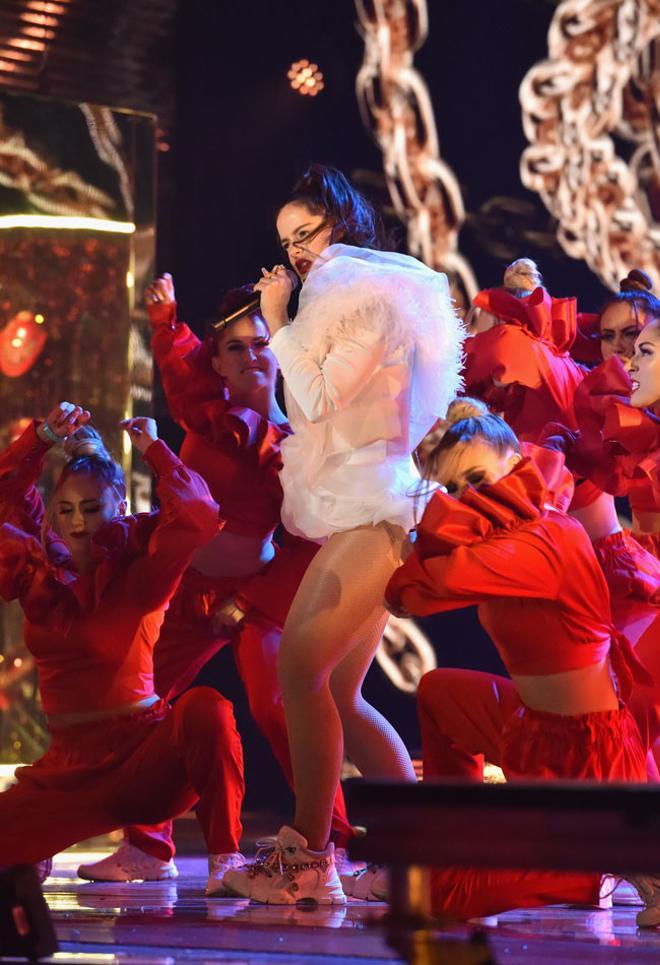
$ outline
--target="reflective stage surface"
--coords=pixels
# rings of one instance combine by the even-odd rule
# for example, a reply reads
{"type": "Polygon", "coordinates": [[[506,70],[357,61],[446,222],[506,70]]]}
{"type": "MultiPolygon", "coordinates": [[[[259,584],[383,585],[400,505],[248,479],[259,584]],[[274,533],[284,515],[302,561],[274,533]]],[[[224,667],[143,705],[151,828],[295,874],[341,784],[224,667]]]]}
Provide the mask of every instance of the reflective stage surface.
{"type": "MultiPolygon", "coordinates": [[[[353,963],[402,961],[386,944],[384,921],[387,905],[349,900],[346,906],[327,910],[252,905],[243,900],[203,898],[207,864],[202,856],[178,856],[179,879],[160,883],[111,884],[83,882],[74,875],[78,864],[101,856],[73,850],[57,857],[52,876],[44,887],[62,950],[50,961],[89,963],[130,963],[154,965],[177,962],[215,962],[292,965],[327,962],[353,963]]],[[[619,907],[606,911],[554,907],[536,911],[508,912],[484,927],[496,963],[605,963],[614,962],[643,963],[660,961],[660,930],[640,932],[635,926],[635,908],[619,907]]],[[[441,933],[443,939],[467,936],[467,928],[458,928],[441,933]]],[[[450,963],[461,960],[450,952],[442,961],[450,963]]]]}

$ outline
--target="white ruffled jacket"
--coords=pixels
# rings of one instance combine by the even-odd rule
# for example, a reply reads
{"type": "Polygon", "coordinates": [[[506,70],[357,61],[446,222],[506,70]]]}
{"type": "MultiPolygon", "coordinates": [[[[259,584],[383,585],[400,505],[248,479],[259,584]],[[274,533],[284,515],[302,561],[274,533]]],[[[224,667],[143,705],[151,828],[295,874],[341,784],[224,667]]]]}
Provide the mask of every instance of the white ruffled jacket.
{"type": "Polygon", "coordinates": [[[321,540],[333,533],[384,520],[411,529],[420,479],[410,454],[438,417],[442,416],[460,388],[463,330],[451,304],[446,277],[409,256],[338,244],[330,246],[315,263],[304,284],[295,321],[272,336],[271,346],[284,375],[288,417],[295,434],[282,443],[283,523],[292,533],[321,540]]]}

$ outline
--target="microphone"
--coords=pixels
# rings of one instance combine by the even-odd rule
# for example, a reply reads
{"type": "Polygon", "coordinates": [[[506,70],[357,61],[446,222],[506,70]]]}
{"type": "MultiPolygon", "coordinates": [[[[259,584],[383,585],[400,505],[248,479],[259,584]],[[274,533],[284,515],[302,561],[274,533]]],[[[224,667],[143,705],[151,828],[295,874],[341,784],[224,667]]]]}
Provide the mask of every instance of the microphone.
{"type": "MultiPolygon", "coordinates": [[[[223,330],[232,323],[245,316],[254,313],[260,309],[261,296],[261,292],[255,292],[253,297],[245,304],[241,307],[227,314],[211,323],[211,328],[215,331],[223,330]]],[[[298,286],[298,277],[291,269],[285,269],[292,286],[292,294],[298,286]]]]}

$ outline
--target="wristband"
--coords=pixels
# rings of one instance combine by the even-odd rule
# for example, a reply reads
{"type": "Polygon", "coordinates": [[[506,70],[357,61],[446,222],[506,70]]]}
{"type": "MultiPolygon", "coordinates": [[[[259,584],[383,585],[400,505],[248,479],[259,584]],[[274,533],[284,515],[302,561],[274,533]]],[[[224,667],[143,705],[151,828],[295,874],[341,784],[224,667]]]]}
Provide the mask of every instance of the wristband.
{"type": "Polygon", "coordinates": [[[56,444],[60,442],[61,440],[51,428],[45,420],[40,424],[40,428],[45,436],[51,443],[56,444]]]}

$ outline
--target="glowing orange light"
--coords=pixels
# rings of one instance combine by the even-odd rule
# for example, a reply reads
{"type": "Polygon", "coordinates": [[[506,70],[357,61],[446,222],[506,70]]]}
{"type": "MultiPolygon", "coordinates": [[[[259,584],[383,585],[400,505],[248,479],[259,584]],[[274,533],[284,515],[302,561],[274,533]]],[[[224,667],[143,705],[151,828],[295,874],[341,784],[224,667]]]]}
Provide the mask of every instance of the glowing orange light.
{"type": "Polygon", "coordinates": [[[313,63],[306,59],[304,59],[292,64],[287,74],[292,89],[305,96],[317,96],[325,87],[323,75],[317,64],[313,63]]]}
{"type": "Polygon", "coordinates": [[[44,316],[41,314],[37,314],[34,316],[34,320],[36,324],[43,324],[45,320],[44,316]]]}

